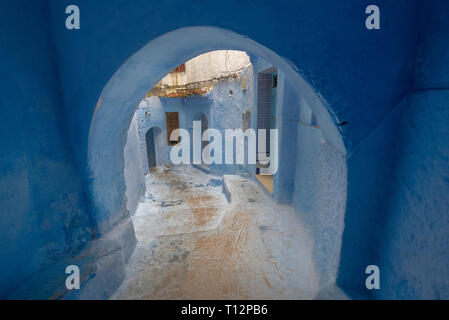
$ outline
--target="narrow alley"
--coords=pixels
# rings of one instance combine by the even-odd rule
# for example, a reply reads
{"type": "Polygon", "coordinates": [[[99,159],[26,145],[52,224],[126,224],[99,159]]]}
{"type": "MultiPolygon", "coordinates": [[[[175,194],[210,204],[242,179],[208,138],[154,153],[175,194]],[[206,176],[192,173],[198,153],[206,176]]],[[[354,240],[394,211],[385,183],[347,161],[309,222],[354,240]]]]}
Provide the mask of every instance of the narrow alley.
{"type": "Polygon", "coordinates": [[[307,299],[312,298],[318,289],[318,282],[311,256],[313,243],[294,210],[288,206],[276,204],[253,181],[237,175],[215,176],[182,164],[167,171],[162,167],[152,168],[146,179],[147,190],[144,201],[140,202],[133,219],[138,242],[127,268],[125,281],[111,299],[307,299]],[[227,189],[232,200],[229,204],[222,190],[227,189]]]}

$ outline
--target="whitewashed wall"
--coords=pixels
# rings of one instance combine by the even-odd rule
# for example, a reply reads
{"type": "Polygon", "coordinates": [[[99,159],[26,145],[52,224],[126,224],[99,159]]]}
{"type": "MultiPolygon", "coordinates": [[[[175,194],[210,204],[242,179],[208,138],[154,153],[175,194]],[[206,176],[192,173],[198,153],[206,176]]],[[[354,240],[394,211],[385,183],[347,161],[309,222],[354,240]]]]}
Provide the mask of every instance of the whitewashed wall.
{"type": "Polygon", "coordinates": [[[162,84],[170,86],[177,85],[185,85],[197,82],[211,80],[211,79],[225,77],[233,74],[237,71],[241,70],[250,64],[250,58],[245,52],[232,50],[219,50],[206,53],[198,56],[190,60],[185,63],[185,72],[170,73],[161,80],[162,84]]]}

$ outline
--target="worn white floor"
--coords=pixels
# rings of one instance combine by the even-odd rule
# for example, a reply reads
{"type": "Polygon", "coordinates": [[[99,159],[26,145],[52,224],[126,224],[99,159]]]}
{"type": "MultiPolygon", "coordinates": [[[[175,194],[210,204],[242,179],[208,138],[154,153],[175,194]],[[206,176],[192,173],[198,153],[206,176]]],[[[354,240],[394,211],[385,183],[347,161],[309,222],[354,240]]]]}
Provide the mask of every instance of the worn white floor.
{"type": "Polygon", "coordinates": [[[159,167],[146,177],[147,191],[145,199],[139,206],[133,219],[138,242],[127,269],[126,279],[114,295],[112,299],[311,299],[318,290],[318,281],[312,260],[312,240],[291,207],[276,204],[263,193],[255,183],[239,176],[225,176],[224,180],[231,194],[232,202],[228,204],[222,192],[221,177],[209,175],[188,166],[179,166],[166,173],[159,167]]]}

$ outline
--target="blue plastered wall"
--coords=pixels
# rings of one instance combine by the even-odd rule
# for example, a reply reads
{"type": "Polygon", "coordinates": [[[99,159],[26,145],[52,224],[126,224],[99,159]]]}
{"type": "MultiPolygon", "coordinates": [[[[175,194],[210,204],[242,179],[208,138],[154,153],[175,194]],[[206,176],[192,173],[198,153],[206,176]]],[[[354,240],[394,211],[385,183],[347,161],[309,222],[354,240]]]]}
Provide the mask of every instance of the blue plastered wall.
{"type": "Polygon", "coordinates": [[[85,190],[79,178],[80,174],[74,164],[70,147],[67,143],[63,117],[64,111],[55,61],[46,1],[34,1],[30,10],[25,10],[31,5],[27,0],[0,3],[0,55],[2,59],[0,66],[2,77],[0,84],[0,143],[2,150],[0,154],[0,297],[8,297],[10,292],[43,267],[78,251],[88,243],[95,234],[95,226],[90,220],[85,201],[85,190]]]}
{"type": "MultiPolygon", "coordinates": [[[[154,96],[147,98],[142,102],[143,106],[136,111],[140,143],[146,144],[145,135],[149,129],[156,127],[161,129],[163,143],[157,142],[157,146],[156,154],[161,154],[158,157],[158,165],[162,166],[167,164],[171,164],[170,158],[170,154],[173,147],[168,145],[167,139],[166,112],[178,112],[179,128],[187,130],[192,138],[193,122],[196,119],[198,114],[203,113],[210,124],[210,110],[212,102],[208,96],[198,96],[183,98],[167,98],[154,96]],[[145,113],[150,111],[150,116],[146,118],[145,113]]],[[[148,161],[146,151],[142,155],[142,161],[148,161]]],[[[192,159],[192,153],[190,149],[191,155],[192,159]]]]}
{"type": "Polygon", "coordinates": [[[145,184],[143,160],[141,153],[141,143],[138,126],[137,112],[133,117],[130,127],[128,131],[127,140],[124,150],[124,171],[126,187],[126,195],[127,199],[126,206],[132,216],[137,208],[139,202],[142,198],[144,196],[146,187],[145,184]]]}
{"type": "Polygon", "coordinates": [[[449,11],[447,1],[432,1],[423,11],[416,23],[422,25],[422,30],[415,35],[421,40],[416,55],[414,80],[410,89],[382,122],[352,153],[348,161],[348,206],[342,255],[338,283],[356,298],[405,299],[440,299],[449,297],[447,271],[448,265],[448,185],[447,181],[448,137],[447,125],[448,83],[447,40],[449,36],[449,25],[446,18],[449,11]],[[371,264],[379,265],[381,277],[380,290],[368,291],[364,285],[364,269],[371,264]]]}
{"type": "Polygon", "coordinates": [[[379,253],[380,266],[383,274],[381,281],[382,289],[377,292],[375,297],[401,299],[405,298],[418,299],[447,299],[449,295],[449,285],[447,273],[449,265],[449,243],[448,239],[449,229],[449,199],[448,195],[449,189],[448,168],[449,150],[447,145],[449,116],[448,108],[449,98],[449,90],[428,90],[410,93],[410,106],[402,111],[400,122],[401,127],[396,155],[396,166],[391,187],[391,194],[387,211],[390,215],[382,231],[383,244],[379,253]]]}
{"type": "Polygon", "coordinates": [[[449,144],[449,39],[449,3],[445,1],[433,1],[426,7],[423,19],[426,27],[423,29],[422,40],[417,57],[416,72],[413,87],[409,95],[410,102],[408,108],[402,108],[399,124],[401,129],[398,135],[395,157],[396,166],[391,185],[391,197],[388,208],[391,216],[384,229],[384,241],[380,255],[381,267],[385,272],[382,280],[383,289],[377,292],[376,297],[380,298],[445,299],[449,298],[449,278],[447,270],[449,269],[449,144]]]}
{"type": "MultiPolygon", "coordinates": [[[[211,120],[209,126],[220,131],[222,136],[222,142],[223,150],[225,150],[225,129],[242,129],[242,113],[249,110],[253,116],[255,107],[254,102],[255,88],[253,78],[253,67],[249,66],[240,71],[238,79],[229,79],[219,82],[210,93],[212,101],[211,108],[211,120]],[[242,90],[241,79],[246,76],[248,86],[246,90],[242,90]]],[[[235,160],[238,146],[234,138],[233,148],[234,158],[233,164],[225,164],[224,153],[221,165],[211,164],[211,171],[217,174],[248,174],[250,169],[255,166],[248,163],[247,158],[243,164],[237,164],[235,160]]],[[[246,141],[243,147],[245,154],[247,154],[247,144],[246,141]]],[[[250,127],[254,128],[254,121],[250,121],[250,127]]]]}
{"type": "MultiPolygon", "coordinates": [[[[380,265],[380,248],[384,242],[386,221],[395,213],[389,211],[391,196],[391,178],[394,174],[396,158],[395,154],[402,109],[407,107],[409,103],[407,95],[402,102],[392,110],[389,115],[376,130],[371,133],[352,153],[348,158],[348,185],[344,235],[337,282],[352,298],[368,298],[374,293],[366,289],[365,284],[366,275],[365,270],[368,265],[380,265]]],[[[381,268],[381,281],[384,274],[381,268]]]]}
{"type": "MultiPolygon", "coordinates": [[[[356,145],[376,126],[408,88],[413,70],[415,48],[418,40],[414,37],[420,26],[415,23],[419,10],[418,1],[386,1],[382,3],[384,26],[378,33],[367,33],[364,24],[365,15],[364,10],[369,2],[346,3],[342,5],[333,1],[306,1],[277,3],[267,2],[242,6],[240,2],[193,2],[188,5],[191,10],[179,12],[176,8],[187,4],[175,1],[160,3],[156,11],[149,1],[134,1],[133,6],[117,1],[82,1],[77,2],[82,11],[82,30],[70,31],[64,28],[66,6],[73,3],[66,1],[49,1],[54,43],[64,107],[67,111],[64,124],[77,166],[86,172],[82,175],[88,183],[87,152],[88,132],[95,106],[101,104],[98,100],[101,91],[117,69],[135,52],[155,37],[181,27],[196,25],[213,25],[235,31],[257,41],[290,60],[324,99],[336,124],[347,121],[346,125],[339,128],[349,151],[356,145]],[[276,26],[269,23],[260,25],[259,21],[276,21],[276,26]]],[[[93,208],[92,216],[106,229],[112,224],[118,223],[122,216],[112,217],[96,216],[97,208],[93,208]]],[[[120,203],[111,202],[111,212],[119,211],[120,203]]],[[[110,180],[107,185],[115,185],[110,180]]]]}
{"type": "MultiPolygon", "coordinates": [[[[312,231],[315,246],[313,255],[316,269],[320,279],[320,285],[324,287],[335,283],[340,261],[341,240],[344,227],[344,217],[346,206],[346,156],[327,143],[322,133],[320,125],[307,102],[299,91],[285,75],[282,71],[278,71],[276,127],[279,131],[279,167],[274,177],[274,191],[272,197],[275,201],[292,205],[300,218],[312,231]]],[[[273,69],[272,65],[260,58],[252,57],[254,64],[254,78],[260,72],[273,69]]],[[[257,114],[257,107],[253,108],[257,114]]]]}
{"type": "Polygon", "coordinates": [[[280,168],[275,180],[277,193],[274,199],[284,203],[290,203],[295,209],[302,220],[312,231],[314,242],[314,256],[315,267],[319,276],[321,286],[325,287],[334,283],[336,279],[340,261],[341,241],[344,225],[344,216],[346,208],[346,182],[347,178],[346,165],[346,156],[337,151],[325,141],[320,128],[308,104],[288,81],[280,81],[284,87],[283,92],[282,117],[280,129],[281,146],[280,151],[280,168]]]}

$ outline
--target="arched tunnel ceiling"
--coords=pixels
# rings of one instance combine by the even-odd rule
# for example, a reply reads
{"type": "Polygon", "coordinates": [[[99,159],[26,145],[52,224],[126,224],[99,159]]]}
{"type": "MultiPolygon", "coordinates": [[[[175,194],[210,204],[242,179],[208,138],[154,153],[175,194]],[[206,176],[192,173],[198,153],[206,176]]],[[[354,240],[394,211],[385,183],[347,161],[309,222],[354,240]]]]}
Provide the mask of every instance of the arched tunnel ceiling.
{"type": "Polygon", "coordinates": [[[368,31],[365,27],[365,5],[330,1],[305,1],[281,3],[268,1],[244,4],[237,2],[192,2],[186,10],[179,10],[180,1],[168,1],[159,4],[158,10],[154,10],[148,1],[139,0],[131,7],[115,2],[79,0],[82,17],[82,28],[74,32],[56,27],[64,24],[65,15],[61,15],[69,1],[51,1],[51,22],[54,28],[54,43],[57,49],[57,59],[63,95],[65,108],[70,111],[67,128],[76,156],[81,165],[85,166],[88,129],[99,93],[112,75],[132,54],[156,37],[180,27],[199,25],[214,25],[245,35],[291,61],[325,100],[335,123],[339,125],[348,152],[373,130],[410,87],[418,30],[416,23],[419,7],[418,3],[411,5],[409,1],[386,2],[382,7],[382,30],[368,31]],[[277,23],[262,23],[273,20],[277,23]]]}

